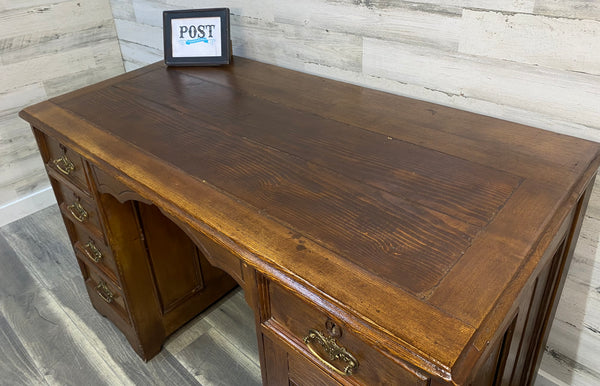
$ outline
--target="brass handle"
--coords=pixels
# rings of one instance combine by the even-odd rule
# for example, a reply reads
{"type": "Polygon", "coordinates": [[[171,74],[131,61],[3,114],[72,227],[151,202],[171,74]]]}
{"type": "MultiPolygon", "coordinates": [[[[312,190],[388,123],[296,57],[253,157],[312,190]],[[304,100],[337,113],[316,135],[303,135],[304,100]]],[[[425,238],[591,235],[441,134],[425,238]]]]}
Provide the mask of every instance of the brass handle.
{"type": "Polygon", "coordinates": [[[69,160],[66,155],[63,155],[63,156],[57,159],[53,160],[53,162],[57,169],[64,174],[68,175],[75,170],[75,166],[72,161],[69,160]]]}
{"type": "Polygon", "coordinates": [[[102,260],[103,256],[102,254],[92,241],[90,240],[89,242],[84,245],[84,251],[87,256],[96,263],[98,263],[102,260]]]}
{"type": "Polygon", "coordinates": [[[307,336],[303,339],[309,350],[314,355],[326,366],[340,375],[351,375],[355,372],[359,365],[357,359],[344,348],[338,345],[334,337],[327,337],[319,331],[312,329],[310,329],[307,336]],[[346,364],[343,370],[339,369],[324,358],[312,347],[313,343],[320,344],[328,355],[331,361],[337,360],[344,362],[346,364]]]}
{"type": "Polygon", "coordinates": [[[106,302],[110,304],[113,300],[114,296],[104,281],[100,281],[96,287],[96,290],[99,296],[106,302]]]}
{"type": "Polygon", "coordinates": [[[85,222],[88,218],[89,216],[87,211],[83,208],[79,202],[77,202],[67,206],[67,208],[73,217],[80,222],[85,222]]]}

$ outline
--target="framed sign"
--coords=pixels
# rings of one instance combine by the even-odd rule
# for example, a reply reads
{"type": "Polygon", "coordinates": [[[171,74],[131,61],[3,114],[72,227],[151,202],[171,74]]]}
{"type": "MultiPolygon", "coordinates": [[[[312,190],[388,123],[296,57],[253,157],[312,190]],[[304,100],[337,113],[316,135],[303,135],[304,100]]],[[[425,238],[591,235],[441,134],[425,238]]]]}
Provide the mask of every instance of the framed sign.
{"type": "Polygon", "coordinates": [[[231,60],[231,53],[229,19],[229,8],[214,8],[210,9],[163,11],[164,52],[166,64],[172,66],[200,66],[229,64],[231,60]]]}

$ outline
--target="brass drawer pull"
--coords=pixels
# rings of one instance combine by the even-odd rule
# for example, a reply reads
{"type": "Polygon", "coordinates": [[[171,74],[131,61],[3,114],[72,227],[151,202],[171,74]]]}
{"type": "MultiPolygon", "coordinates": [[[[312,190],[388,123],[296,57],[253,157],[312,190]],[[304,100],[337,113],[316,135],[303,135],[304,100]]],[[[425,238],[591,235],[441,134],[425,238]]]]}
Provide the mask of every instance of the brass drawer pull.
{"type": "Polygon", "coordinates": [[[326,366],[340,375],[352,375],[359,365],[357,359],[344,348],[338,345],[334,337],[327,337],[317,330],[310,329],[308,335],[303,339],[309,350],[314,355],[326,366]],[[343,370],[339,369],[324,358],[312,347],[312,343],[321,345],[327,354],[328,354],[331,361],[338,360],[345,362],[347,364],[343,370]]]}
{"type": "Polygon", "coordinates": [[[114,296],[104,281],[100,281],[96,287],[96,290],[99,296],[106,302],[110,304],[113,300],[114,296]]]}
{"type": "Polygon", "coordinates": [[[95,263],[99,263],[102,260],[103,256],[99,249],[95,246],[94,242],[90,240],[89,242],[84,245],[84,251],[88,258],[92,259],[95,263]]]}
{"type": "Polygon", "coordinates": [[[83,208],[79,202],[77,202],[67,206],[67,208],[73,217],[80,222],[85,222],[88,218],[89,216],[87,211],[83,208]]]}
{"type": "Polygon", "coordinates": [[[68,175],[74,171],[75,170],[75,166],[72,161],[69,160],[66,155],[63,155],[63,156],[57,159],[53,160],[53,162],[57,169],[62,173],[66,175],[68,175]]]}

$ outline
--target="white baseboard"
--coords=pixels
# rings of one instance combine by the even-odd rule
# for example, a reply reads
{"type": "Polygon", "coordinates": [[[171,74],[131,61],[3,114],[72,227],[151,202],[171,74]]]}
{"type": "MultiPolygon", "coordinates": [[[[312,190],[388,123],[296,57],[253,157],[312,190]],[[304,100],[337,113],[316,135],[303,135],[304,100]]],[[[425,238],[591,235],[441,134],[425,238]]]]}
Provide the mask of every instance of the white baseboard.
{"type": "Polygon", "coordinates": [[[1,206],[0,207],[0,227],[48,207],[57,203],[51,186],[44,189],[1,206]]]}

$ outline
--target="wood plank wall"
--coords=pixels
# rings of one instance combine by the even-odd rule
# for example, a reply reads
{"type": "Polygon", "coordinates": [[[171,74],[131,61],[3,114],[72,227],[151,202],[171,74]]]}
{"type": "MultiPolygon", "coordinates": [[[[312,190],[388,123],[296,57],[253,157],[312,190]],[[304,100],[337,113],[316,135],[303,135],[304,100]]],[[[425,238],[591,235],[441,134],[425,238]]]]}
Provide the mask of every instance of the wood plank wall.
{"type": "Polygon", "coordinates": [[[55,201],[38,152],[28,125],[17,116],[18,111],[23,107],[43,100],[122,73],[124,69],[109,2],[108,0],[0,0],[0,226],[47,206],[55,201]]]}
{"type": "MultiPolygon", "coordinates": [[[[130,70],[163,58],[161,12],[165,10],[227,6],[231,9],[233,49],[237,55],[480,113],[594,140],[600,141],[600,1],[574,0],[244,0],[199,1],[186,0],[110,0],[126,69],[130,70]]],[[[600,227],[600,189],[595,190],[542,365],[541,374],[547,379],[574,385],[600,384],[600,261],[598,250],[600,227]]]]}

